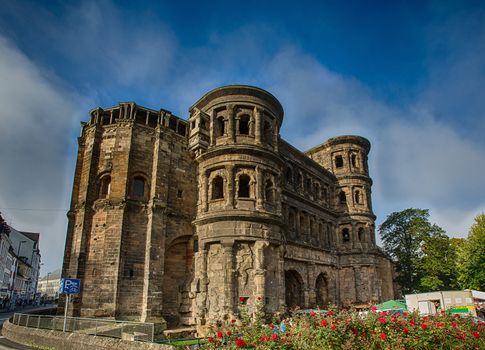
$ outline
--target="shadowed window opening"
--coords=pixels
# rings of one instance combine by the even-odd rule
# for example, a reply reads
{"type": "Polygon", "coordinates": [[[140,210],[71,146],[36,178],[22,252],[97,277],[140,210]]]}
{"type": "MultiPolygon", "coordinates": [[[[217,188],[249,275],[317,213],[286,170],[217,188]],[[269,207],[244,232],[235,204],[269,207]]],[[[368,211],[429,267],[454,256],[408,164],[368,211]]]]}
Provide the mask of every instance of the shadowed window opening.
{"type": "Polygon", "coordinates": [[[354,154],[352,154],[351,157],[351,163],[353,167],[357,167],[356,155],[354,154]]]}
{"type": "Polygon", "coordinates": [[[223,187],[224,182],[221,176],[216,176],[212,181],[212,199],[219,199],[224,198],[224,194],[223,187]]]}
{"type": "Polygon", "coordinates": [[[264,121],[263,126],[263,137],[266,142],[270,143],[272,140],[272,130],[271,125],[268,121],[264,121]]]}
{"type": "Polygon", "coordinates": [[[249,116],[245,115],[244,115],[240,117],[239,122],[239,134],[242,135],[249,135],[249,123],[250,119],[249,116]]]}
{"type": "Polygon", "coordinates": [[[248,175],[241,175],[239,178],[239,184],[238,193],[238,197],[243,198],[249,198],[250,196],[250,179],[248,175]]]}
{"type": "Polygon", "coordinates": [[[359,241],[362,241],[364,237],[364,230],[361,226],[358,230],[358,237],[359,241]]]}
{"type": "Polygon", "coordinates": [[[225,132],[225,121],[223,116],[217,118],[217,136],[224,136],[225,132]]]}
{"type": "Polygon", "coordinates": [[[111,177],[109,176],[103,176],[100,181],[99,194],[99,198],[106,198],[108,197],[110,193],[111,181],[111,177]]]}
{"type": "Polygon", "coordinates": [[[138,176],[134,178],[133,185],[133,195],[140,198],[144,197],[145,193],[145,179],[142,177],[138,176]]]}
{"type": "Polygon", "coordinates": [[[295,216],[293,212],[291,210],[289,213],[288,220],[288,224],[290,231],[293,231],[295,228],[295,216]]]}
{"type": "Polygon", "coordinates": [[[349,242],[350,240],[350,235],[349,230],[348,228],[344,228],[342,231],[342,236],[343,242],[349,242]]]}
{"type": "Polygon", "coordinates": [[[292,169],[288,167],[286,171],[286,180],[287,184],[293,185],[293,174],[292,169]]]}
{"type": "Polygon", "coordinates": [[[339,198],[340,204],[346,204],[347,200],[346,199],[346,195],[344,191],[341,191],[339,195],[339,198]]]}
{"type": "Polygon", "coordinates": [[[339,155],[335,157],[335,164],[336,168],[342,168],[344,164],[343,161],[343,157],[340,155],[339,155]]]}
{"type": "Polygon", "coordinates": [[[267,202],[272,203],[275,201],[274,190],[273,182],[271,180],[267,180],[265,188],[265,197],[267,202]]]}
{"type": "Polygon", "coordinates": [[[356,204],[360,204],[360,191],[356,190],[358,191],[355,191],[355,202],[356,204]]]}
{"type": "Polygon", "coordinates": [[[177,122],[175,118],[169,118],[169,128],[173,130],[174,131],[176,131],[177,122]]]}

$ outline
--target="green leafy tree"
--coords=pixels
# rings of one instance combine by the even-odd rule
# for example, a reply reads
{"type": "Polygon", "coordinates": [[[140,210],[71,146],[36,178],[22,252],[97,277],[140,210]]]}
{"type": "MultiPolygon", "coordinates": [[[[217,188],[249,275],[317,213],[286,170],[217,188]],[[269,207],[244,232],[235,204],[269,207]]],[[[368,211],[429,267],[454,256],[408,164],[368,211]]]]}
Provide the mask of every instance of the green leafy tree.
{"type": "Polygon", "coordinates": [[[420,209],[410,208],[402,211],[391,213],[384,222],[380,225],[379,230],[383,243],[383,249],[395,261],[397,276],[396,281],[401,287],[404,294],[411,293],[418,291],[421,282],[422,274],[422,270],[420,266],[420,261],[423,256],[422,246],[425,240],[429,235],[431,225],[428,220],[429,216],[429,211],[425,209],[420,209]]]}
{"type": "Polygon", "coordinates": [[[465,242],[459,255],[459,279],[458,277],[460,283],[463,288],[473,289],[483,291],[485,290],[485,214],[482,213],[477,216],[474,223],[470,229],[467,240],[465,242]]]}
{"type": "Polygon", "coordinates": [[[457,251],[450,238],[445,233],[443,229],[436,225],[430,225],[429,229],[424,238],[421,248],[423,255],[419,262],[419,266],[421,278],[418,289],[422,292],[441,290],[445,289],[448,290],[458,288],[457,257],[457,251]]]}

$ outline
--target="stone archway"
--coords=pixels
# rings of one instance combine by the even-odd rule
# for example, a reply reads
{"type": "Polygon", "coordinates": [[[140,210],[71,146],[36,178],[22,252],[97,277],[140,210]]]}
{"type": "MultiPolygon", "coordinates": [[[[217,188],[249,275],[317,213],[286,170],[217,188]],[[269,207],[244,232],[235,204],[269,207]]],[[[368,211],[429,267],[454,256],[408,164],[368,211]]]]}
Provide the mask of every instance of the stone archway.
{"type": "Polygon", "coordinates": [[[304,308],[303,282],[303,280],[300,274],[295,270],[289,270],[285,272],[285,300],[287,307],[291,308],[298,307],[304,308]]]}
{"type": "Polygon", "coordinates": [[[188,293],[193,273],[193,251],[189,235],[178,238],[170,244],[165,253],[164,274],[163,278],[162,293],[163,303],[162,314],[169,328],[177,327],[184,323],[184,318],[189,317],[190,309],[190,302],[188,299],[188,293]]]}
{"type": "Polygon", "coordinates": [[[319,308],[323,309],[328,306],[329,300],[329,290],[328,281],[326,277],[323,273],[320,273],[317,278],[316,281],[315,287],[316,297],[316,303],[319,308]]]}

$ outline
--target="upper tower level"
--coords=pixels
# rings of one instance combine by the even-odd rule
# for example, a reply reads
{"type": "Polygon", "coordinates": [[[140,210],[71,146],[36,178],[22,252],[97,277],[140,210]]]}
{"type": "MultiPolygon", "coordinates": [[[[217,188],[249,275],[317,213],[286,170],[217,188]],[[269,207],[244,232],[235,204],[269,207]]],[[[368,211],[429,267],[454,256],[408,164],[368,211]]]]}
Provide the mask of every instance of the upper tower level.
{"type": "Polygon", "coordinates": [[[270,149],[276,151],[278,146],[278,133],[283,120],[283,109],[280,103],[273,95],[266,91],[256,87],[241,85],[232,85],[218,88],[207,93],[189,109],[190,115],[189,122],[190,126],[189,139],[190,149],[198,155],[215,146],[240,144],[253,145],[270,149]]]}
{"type": "Polygon", "coordinates": [[[368,165],[367,161],[370,148],[370,142],[364,137],[352,135],[345,135],[331,138],[324,143],[305,152],[305,154],[339,177],[351,175],[360,175],[368,176],[368,165]]]}

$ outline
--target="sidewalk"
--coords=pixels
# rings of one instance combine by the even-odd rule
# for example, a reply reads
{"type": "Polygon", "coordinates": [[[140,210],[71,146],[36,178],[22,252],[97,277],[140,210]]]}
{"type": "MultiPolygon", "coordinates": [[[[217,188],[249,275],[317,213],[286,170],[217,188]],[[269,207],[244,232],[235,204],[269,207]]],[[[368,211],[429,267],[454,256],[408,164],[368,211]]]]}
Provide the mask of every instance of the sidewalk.
{"type": "Polygon", "coordinates": [[[38,350],[38,348],[34,348],[29,346],[27,346],[13,342],[7,339],[2,336],[0,336],[0,350],[9,350],[13,349],[18,350],[38,350]]]}

